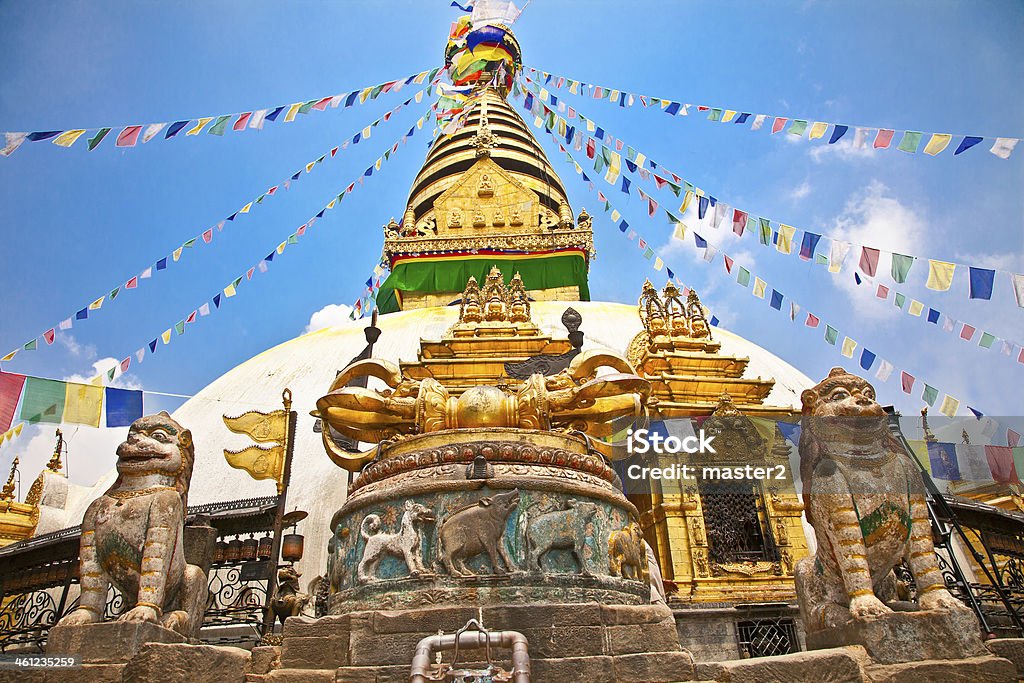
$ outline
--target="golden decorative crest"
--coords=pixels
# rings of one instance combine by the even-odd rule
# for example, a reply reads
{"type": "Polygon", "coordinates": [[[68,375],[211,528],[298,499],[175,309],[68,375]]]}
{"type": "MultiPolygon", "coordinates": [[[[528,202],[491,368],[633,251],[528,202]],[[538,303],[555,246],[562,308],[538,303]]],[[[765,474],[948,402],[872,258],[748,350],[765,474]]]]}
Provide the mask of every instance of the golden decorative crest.
{"type": "Polygon", "coordinates": [[[13,460],[8,480],[0,493],[0,501],[14,501],[15,477],[19,463],[19,458],[16,456],[13,460]]]}
{"type": "Polygon", "coordinates": [[[653,341],[660,337],[700,339],[712,340],[710,327],[703,307],[695,290],[689,290],[684,304],[676,284],[668,281],[660,295],[648,279],[644,284],[638,303],[638,312],[649,338],[653,341]]]}

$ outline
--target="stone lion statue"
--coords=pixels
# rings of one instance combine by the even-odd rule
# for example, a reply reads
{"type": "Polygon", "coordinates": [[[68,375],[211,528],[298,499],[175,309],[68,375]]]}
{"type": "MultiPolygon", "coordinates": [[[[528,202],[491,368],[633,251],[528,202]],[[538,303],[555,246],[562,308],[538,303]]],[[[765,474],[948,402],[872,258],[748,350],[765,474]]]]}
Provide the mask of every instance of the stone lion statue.
{"type": "Polygon", "coordinates": [[[968,609],[948,592],[936,560],[921,473],[890,432],[885,412],[875,399],[874,389],[867,381],[835,367],[823,381],[802,393],[802,430],[799,447],[804,502],[808,520],[816,530],[817,554],[799,561],[794,576],[805,628],[810,633],[843,625],[851,621],[880,616],[893,611],[886,603],[896,600],[894,567],[905,561],[915,580],[920,610],[961,611],[968,609]]]}
{"type": "Polygon", "coordinates": [[[185,563],[183,536],[188,489],[194,462],[194,451],[191,433],[176,422],[166,412],[138,419],[130,427],[127,439],[117,449],[117,480],[105,494],[91,503],[83,516],[80,546],[81,597],[79,607],[61,620],[60,625],[81,625],[103,620],[107,588],[112,584],[122,593],[127,610],[118,618],[123,621],[156,623],[190,637],[195,637],[201,627],[207,594],[207,578],[200,567],[185,563]]]}

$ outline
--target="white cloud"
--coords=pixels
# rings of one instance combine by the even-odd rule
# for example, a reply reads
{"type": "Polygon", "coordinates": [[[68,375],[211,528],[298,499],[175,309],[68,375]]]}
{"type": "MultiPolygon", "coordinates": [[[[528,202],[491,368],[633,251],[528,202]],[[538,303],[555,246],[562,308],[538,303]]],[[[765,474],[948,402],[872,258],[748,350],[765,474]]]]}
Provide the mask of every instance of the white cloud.
{"type": "Polygon", "coordinates": [[[328,304],[328,305],[313,313],[303,333],[309,333],[318,330],[345,324],[350,320],[350,315],[353,310],[351,306],[344,304],[328,304]]]}
{"type": "Polygon", "coordinates": [[[841,140],[834,144],[827,144],[827,141],[812,146],[809,151],[810,158],[817,163],[822,163],[827,157],[832,156],[844,160],[851,160],[871,158],[875,156],[876,150],[870,146],[859,148],[853,146],[852,136],[841,140]]]}
{"type": "Polygon", "coordinates": [[[796,202],[805,198],[811,193],[811,187],[809,182],[806,180],[791,190],[789,194],[790,199],[796,202]]]}
{"type": "Polygon", "coordinates": [[[59,343],[66,348],[73,357],[77,357],[89,359],[96,357],[96,347],[86,344],[80,344],[71,333],[67,334],[59,334],[56,338],[59,343]]]}
{"type": "MultiPolygon", "coordinates": [[[[878,180],[873,180],[866,187],[849,198],[841,215],[834,220],[829,235],[853,244],[872,247],[882,250],[876,272],[885,276],[891,269],[891,260],[887,252],[914,254],[926,252],[927,234],[924,218],[889,194],[888,188],[878,180]]],[[[887,318],[900,314],[896,307],[883,305],[878,301],[873,301],[877,286],[869,283],[858,286],[851,275],[861,256],[859,248],[853,246],[847,256],[842,273],[836,276],[835,284],[848,295],[858,313],[870,318],[887,318]]],[[[883,277],[887,285],[892,284],[883,277]]]]}
{"type": "MultiPolygon", "coordinates": [[[[81,485],[90,486],[112,469],[116,460],[116,448],[127,436],[127,427],[106,429],[75,425],[59,425],[64,436],[67,452],[63,459],[70,482],[81,485]]],[[[32,435],[26,434],[6,448],[4,461],[9,468],[9,460],[15,453],[19,458],[19,469],[22,478],[21,495],[25,496],[32,483],[45,468],[53,453],[55,442],[55,430],[58,425],[42,425],[25,428],[36,432],[32,435]]]]}

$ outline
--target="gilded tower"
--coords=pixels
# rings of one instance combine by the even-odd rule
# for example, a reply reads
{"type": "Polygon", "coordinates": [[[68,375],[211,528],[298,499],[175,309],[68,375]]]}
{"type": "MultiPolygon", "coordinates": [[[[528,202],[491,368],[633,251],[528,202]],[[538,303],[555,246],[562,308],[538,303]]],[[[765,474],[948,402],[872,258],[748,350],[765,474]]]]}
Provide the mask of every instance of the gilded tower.
{"type": "MultiPolygon", "coordinates": [[[[483,283],[492,266],[499,265],[507,284],[518,271],[532,300],[589,301],[588,269],[593,253],[591,221],[584,209],[576,216],[570,207],[564,186],[522,118],[507,104],[508,85],[520,62],[519,47],[510,31],[502,30],[502,52],[512,58],[499,63],[495,71],[484,69],[457,80],[464,100],[445,133],[436,138],[410,190],[402,220],[384,226],[383,266],[391,271],[376,300],[382,313],[448,304],[459,298],[470,276],[483,283]]],[[[457,65],[448,65],[457,78],[457,65]]]]}

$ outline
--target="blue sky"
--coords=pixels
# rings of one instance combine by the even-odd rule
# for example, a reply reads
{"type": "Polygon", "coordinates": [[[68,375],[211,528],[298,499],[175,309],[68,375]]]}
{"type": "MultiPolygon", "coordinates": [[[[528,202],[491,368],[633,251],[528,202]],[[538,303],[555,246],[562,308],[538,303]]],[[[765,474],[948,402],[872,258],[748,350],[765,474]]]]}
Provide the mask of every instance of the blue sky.
{"type": "MultiPolygon", "coordinates": [[[[688,102],[800,118],[904,129],[998,136],[1024,136],[1024,69],[1020,44],[1024,7],[1014,2],[566,2],[534,0],[515,27],[528,65],[588,81],[688,102]]],[[[331,95],[440,66],[449,23],[459,15],[444,2],[89,2],[0,3],[0,129],[17,131],[127,125],[237,112],[331,95]]],[[[153,263],[333,147],[416,91],[412,86],[363,106],[312,114],[256,131],[159,140],[122,151],[109,139],[95,152],[31,142],[0,163],[4,240],[0,258],[0,354],[19,346],[153,263]]],[[[961,156],[908,155],[891,149],[860,154],[786,136],[590,100],[576,99],[579,110],[624,140],[729,203],[784,223],[910,254],[1024,273],[1024,150],[1003,161],[980,146],[961,156]]],[[[187,395],[264,349],[302,333],[317,310],[354,302],[380,253],[382,223],[401,214],[410,183],[425,154],[430,131],[426,128],[349,198],[226,305],[131,369],[127,382],[153,390],[187,395]]],[[[374,130],[371,140],[340,153],[164,271],[39,351],[21,354],[3,369],[49,377],[92,376],[97,360],[131,355],[259,261],[396,141],[426,108],[426,101],[374,130]]],[[[991,415],[1020,414],[1024,366],[871,299],[874,289],[853,290],[851,262],[840,277],[721,231],[701,231],[773,286],[899,367],[991,415]]],[[[834,364],[858,369],[812,330],[796,325],[726,277],[720,257],[708,266],[691,244],[675,244],[663,219],[648,221],[636,197],[616,206],[730,329],[759,343],[818,379],[834,364]]],[[[634,301],[651,266],[598,210],[597,201],[541,135],[574,205],[594,212],[598,257],[591,269],[591,295],[597,300],[634,301]]],[[[1022,341],[1024,329],[1007,280],[1000,279],[992,302],[967,300],[964,273],[946,294],[924,290],[924,264],[917,263],[903,292],[1001,337],[1022,341]]],[[[894,379],[878,386],[880,398],[908,412],[920,409],[919,388],[907,399],[894,379]]],[[[660,192],[657,199],[674,210],[679,200],[660,192]]],[[[22,447],[10,445],[0,455],[5,463],[22,447]]]]}

